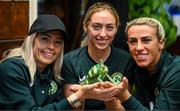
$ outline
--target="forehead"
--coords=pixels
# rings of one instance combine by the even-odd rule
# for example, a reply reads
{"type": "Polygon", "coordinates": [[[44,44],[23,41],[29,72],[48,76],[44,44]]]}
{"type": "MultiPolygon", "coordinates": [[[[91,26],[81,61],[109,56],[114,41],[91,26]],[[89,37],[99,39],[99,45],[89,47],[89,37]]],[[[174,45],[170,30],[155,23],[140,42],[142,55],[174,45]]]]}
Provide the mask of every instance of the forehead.
{"type": "Polygon", "coordinates": [[[151,36],[156,36],[156,28],[153,27],[148,25],[135,25],[131,26],[128,30],[128,37],[136,37],[151,36]]]}
{"type": "Polygon", "coordinates": [[[102,10],[104,11],[95,12],[95,13],[91,15],[91,22],[103,22],[101,21],[105,22],[106,20],[106,22],[115,23],[116,19],[115,21],[115,17],[111,12],[107,10],[102,10]]]}

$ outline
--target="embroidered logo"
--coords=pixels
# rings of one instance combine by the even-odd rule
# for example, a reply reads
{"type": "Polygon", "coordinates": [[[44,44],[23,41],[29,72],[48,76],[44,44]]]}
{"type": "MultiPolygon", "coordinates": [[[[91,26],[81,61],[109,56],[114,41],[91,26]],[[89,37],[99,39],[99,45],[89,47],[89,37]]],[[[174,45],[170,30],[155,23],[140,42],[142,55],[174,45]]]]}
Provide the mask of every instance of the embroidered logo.
{"type": "Polygon", "coordinates": [[[79,76],[79,83],[78,81],[79,84],[83,82],[84,80],[85,82],[86,76],[85,74],[82,78],[79,76]]]}
{"type": "Polygon", "coordinates": [[[119,72],[114,72],[111,76],[111,77],[113,81],[112,82],[116,84],[119,84],[121,81],[123,77],[123,74],[119,72]]]}
{"type": "Polygon", "coordinates": [[[57,84],[53,81],[52,80],[50,85],[52,86],[50,86],[48,95],[53,95],[57,90],[57,84]]]}

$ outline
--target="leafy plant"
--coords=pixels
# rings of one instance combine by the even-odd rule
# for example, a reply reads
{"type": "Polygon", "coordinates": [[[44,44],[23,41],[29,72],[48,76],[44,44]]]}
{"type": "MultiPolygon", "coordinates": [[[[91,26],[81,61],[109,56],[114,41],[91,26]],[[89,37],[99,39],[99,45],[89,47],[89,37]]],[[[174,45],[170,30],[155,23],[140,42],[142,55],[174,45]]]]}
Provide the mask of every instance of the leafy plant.
{"type": "Polygon", "coordinates": [[[176,38],[177,28],[172,19],[172,18],[167,11],[164,6],[167,2],[168,5],[171,1],[172,0],[129,0],[129,19],[131,20],[140,17],[152,17],[160,21],[162,24],[165,30],[166,36],[166,48],[170,46],[171,44],[175,42],[177,37],[176,38]]]}

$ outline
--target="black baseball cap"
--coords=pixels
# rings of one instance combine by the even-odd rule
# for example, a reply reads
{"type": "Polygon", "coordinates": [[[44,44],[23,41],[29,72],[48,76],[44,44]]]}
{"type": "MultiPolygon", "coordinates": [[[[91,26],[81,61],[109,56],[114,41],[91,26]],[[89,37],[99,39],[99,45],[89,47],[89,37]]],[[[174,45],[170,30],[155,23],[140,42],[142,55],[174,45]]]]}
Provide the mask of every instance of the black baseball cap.
{"type": "Polygon", "coordinates": [[[54,30],[60,30],[63,34],[65,40],[68,40],[69,38],[65,28],[65,26],[61,19],[59,19],[56,15],[48,14],[42,14],[44,15],[39,15],[32,25],[31,26],[29,33],[29,35],[30,35],[35,32],[41,32],[39,33],[44,32],[46,32],[54,30]]]}

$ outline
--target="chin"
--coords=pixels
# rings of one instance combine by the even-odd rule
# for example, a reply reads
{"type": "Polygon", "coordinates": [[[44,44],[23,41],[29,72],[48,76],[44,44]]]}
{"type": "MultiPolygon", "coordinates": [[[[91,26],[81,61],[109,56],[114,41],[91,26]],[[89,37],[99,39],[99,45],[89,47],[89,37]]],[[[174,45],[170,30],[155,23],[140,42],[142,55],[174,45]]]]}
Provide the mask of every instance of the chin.
{"type": "Polygon", "coordinates": [[[138,66],[142,68],[144,68],[148,66],[147,63],[144,63],[140,62],[142,63],[137,63],[138,66]]]}
{"type": "Polygon", "coordinates": [[[54,59],[46,59],[42,61],[43,63],[48,65],[52,63],[53,61],[52,60],[54,59]]]}
{"type": "Polygon", "coordinates": [[[96,45],[97,49],[103,50],[108,48],[108,45],[96,45]]]}

